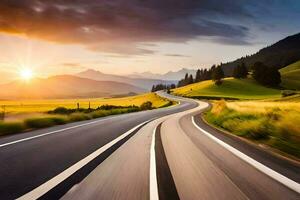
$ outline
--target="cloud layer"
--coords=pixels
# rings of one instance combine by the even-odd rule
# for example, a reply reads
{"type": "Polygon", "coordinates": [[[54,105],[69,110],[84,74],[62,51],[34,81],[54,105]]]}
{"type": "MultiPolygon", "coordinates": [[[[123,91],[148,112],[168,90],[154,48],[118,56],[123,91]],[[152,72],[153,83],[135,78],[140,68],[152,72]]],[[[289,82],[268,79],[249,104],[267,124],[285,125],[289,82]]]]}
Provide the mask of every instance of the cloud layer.
{"type": "Polygon", "coordinates": [[[246,20],[254,18],[253,13],[250,8],[249,1],[243,0],[230,0],[226,1],[212,0],[21,0],[1,0],[0,5],[0,32],[11,34],[25,35],[29,37],[60,43],[73,44],[80,44],[92,50],[112,53],[127,54],[148,54],[154,52],[146,48],[148,44],[159,42],[183,42],[203,36],[214,38],[217,42],[229,44],[247,44],[247,37],[249,33],[249,29],[245,26],[235,23],[235,19],[246,20]]]}

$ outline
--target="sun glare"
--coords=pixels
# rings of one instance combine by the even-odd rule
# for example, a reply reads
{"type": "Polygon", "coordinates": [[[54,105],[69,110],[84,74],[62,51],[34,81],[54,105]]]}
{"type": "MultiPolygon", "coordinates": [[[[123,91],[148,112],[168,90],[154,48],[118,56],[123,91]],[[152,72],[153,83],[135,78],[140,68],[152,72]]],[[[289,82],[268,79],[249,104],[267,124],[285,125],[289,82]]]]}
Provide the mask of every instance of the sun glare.
{"type": "Polygon", "coordinates": [[[22,79],[27,81],[31,79],[32,79],[33,75],[33,71],[32,70],[27,68],[28,69],[23,69],[20,71],[20,75],[22,79]]]}

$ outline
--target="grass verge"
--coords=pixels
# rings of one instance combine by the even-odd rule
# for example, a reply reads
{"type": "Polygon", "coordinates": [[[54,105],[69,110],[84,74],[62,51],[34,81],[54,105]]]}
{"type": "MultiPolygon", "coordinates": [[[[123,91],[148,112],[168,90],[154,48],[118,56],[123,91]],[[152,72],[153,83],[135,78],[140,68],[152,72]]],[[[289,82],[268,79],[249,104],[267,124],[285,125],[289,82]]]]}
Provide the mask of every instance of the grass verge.
{"type": "MultiPolygon", "coordinates": [[[[107,116],[128,113],[137,112],[139,111],[156,109],[151,101],[147,101],[143,103],[141,103],[139,107],[134,105],[128,106],[102,105],[97,108],[85,108],[75,109],[71,108],[59,107],[51,111],[48,111],[48,116],[27,118],[22,121],[16,122],[0,122],[0,135],[6,135],[18,133],[23,132],[27,130],[31,130],[49,127],[56,125],[60,125],[68,123],[80,121],[93,119],[107,116]]],[[[161,101],[165,104],[153,104],[161,106],[158,108],[167,107],[175,104],[175,102],[167,100],[166,98],[161,101]]]]}
{"type": "Polygon", "coordinates": [[[204,114],[204,119],[209,123],[238,136],[251,140],[257,143],[269,146],[299,159],[300,157],[300,104],[292,102],[260,102],[256,101],[244,102],[226,102],[223,100],[214,102],[212,109],[204,114]]]}

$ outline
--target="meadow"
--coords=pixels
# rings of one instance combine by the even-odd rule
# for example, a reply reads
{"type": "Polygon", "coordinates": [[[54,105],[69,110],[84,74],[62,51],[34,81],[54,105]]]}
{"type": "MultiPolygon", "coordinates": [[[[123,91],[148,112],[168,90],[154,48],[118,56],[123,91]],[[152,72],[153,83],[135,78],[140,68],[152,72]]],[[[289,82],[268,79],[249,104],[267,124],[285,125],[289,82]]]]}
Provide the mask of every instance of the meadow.
{"type": "Polygon", "coordinates": [[[78,121],[94,119],[96,118],[119,114],[135,112],[154,109],[173,105],[175,102],[169,100],[161,97],[154,93],[143,94],[135,96],[119,98],[103,99],[75,99],[53,100],[35,100],[13,101],[1,101],[1,105],[5,105],[5,117],[4,121],[0,121],[0,135],[5,135],[19,133],[24,131],[31,130],[69,123],[78,121]],[[78,110],[77,103],[81,106],[78,110]]]}
{"type": "Polygon", "coordinates": [[[280,97],[280,90],[265,87],[258,84],[253,80],[249,78],[250,79],[244,79],[224,78],[222,85],[218,86],[214,84],[214,82],[210,80],[192,84],[172,90],[173,94],[183,96],[197,98],[220,99],[224,98],[225,99],[257,99],[278,98],[280,97]]]}
{"type": "Polygon", "coordinates": [[[206,121],[220,128],[230,132],[238,136],[249,139],[259,144],[263,144],[295,157],[300,158],[300,98],[294,98],[293,101],[243,101],[227,102],[223,100],[213,102],[213,106],[211,110],[205,113],[204,117],[206,121]]]}
{"type": "Polygon", "coordinates": [[[162,98],[154,93],[146,93],[148,94],[143,94],[135,96],[124,97],[120,98],[103,98],[81,99],[54,99],[32,100],[14,100],[6,101],[0,100],[0,112],[4,111],[3,110],[3,106],[5,106],[6,120],[10,120],[9,121],[27,117],[28,116],[35,116],[44,115],[44,113],[48,111],[53,110],[58,107],[64,107],[70,109],[76,109],[79,102],[79,108],[88,108],[90,103],[90,108],[96,108],[103,105],[128,106],[132,105],[139,106],[146,101],[152,102],[152,106],[158,108],[163,106],[169,103],[169,100],[162,98]]]}
{"type": "Polygon", "coordinates": [[[286,88],[291,89],[293,89],[300,90],[300,61],[299,61],[280,69],[280,70],[282,82],[281,85],[286,88]]]}

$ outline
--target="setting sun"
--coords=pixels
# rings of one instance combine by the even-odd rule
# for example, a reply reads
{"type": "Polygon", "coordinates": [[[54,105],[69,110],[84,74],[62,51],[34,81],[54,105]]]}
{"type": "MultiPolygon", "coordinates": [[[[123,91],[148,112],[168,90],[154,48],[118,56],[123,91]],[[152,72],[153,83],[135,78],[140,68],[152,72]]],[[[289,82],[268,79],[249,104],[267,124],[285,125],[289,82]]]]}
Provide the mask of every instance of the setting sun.
{"type": "Polygon", "coordinates": [[[20,75],[22,79],[27,81],[31,79],[32,79],[33,75],[33,71],[32,70],[27,68],[28,69],[23,69],[20,71],[20,75]]]}

